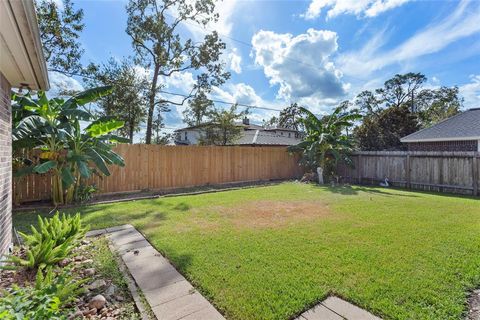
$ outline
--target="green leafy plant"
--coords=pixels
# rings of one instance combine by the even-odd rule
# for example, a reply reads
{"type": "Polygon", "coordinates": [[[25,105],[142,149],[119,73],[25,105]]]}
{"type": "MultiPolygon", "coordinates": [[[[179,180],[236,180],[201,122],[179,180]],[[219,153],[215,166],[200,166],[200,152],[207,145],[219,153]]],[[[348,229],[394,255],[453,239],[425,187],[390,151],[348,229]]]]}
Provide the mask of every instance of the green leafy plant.
{"type": "Polygon", "coordinates": [[[92,174],[111,175],[107,165],[117,165],[124,166],[124,159],[111,149],[114,143],[129,141],[111,133],[123,127],[124,123],[110,117],[97,118],[83,107],[89,103],[94,102],[112,92],[111,86],[90,89],[79,93],[66,100],[59,98],[47,99],[45,92],[38,92],[36,97],[29,94],[23,95],[16,93],[12,94],[13,126],[12,131],[14,155],[20,165],[15,167],[14,176],[17,177],[34,173],[39,174],[52,173],[52,197],[55,205],[72,202],[82,179],[88,179],[92,174]],[[80,126],[80,122],[90,123],[83,130],[80,126]],[[25,154],[24,149],[30,150],[30,154],[25,154]]]}
{"type": "Polygon", "coordinates": [[[84,236],[89,227],[82,227],[80,216],[78,213],[74,216],[68,216],[62,213],[62,216],[57,212],[52,218],[42,218],[38,215],[38,229],[31,225],[31,234],[20,233],[24,239],[26,247],[26,258],[22,258],[14,255],[9,256],[5,262],[10,264],[3,268],[14,268],[18,266],[34,269],[53,265],[68,257],[77,244],[84,236]]]}
{"type": "Polygon", "coordinates": [[[76,297],[85,292],[85,288],[81,287],[90,279],[86,278],[79,280],[75,279],[72,275],[72,271],[70,268],[66,268],[57,273],[54,272],[52,267],[50,266],[37,272],[35,286],[35,290],[51,295],[55,295],[59,300],[60,306],[64,306],[74,301],[76,297]]]}
{"type": "Polygon", "coordinates": [[[361,119],[361,115],[355,111],[347,111],[347,105],[342,104],[334,110],[332,114],[319,118],[308,110],[302,107],[300,109],[305,116],[302,121],[305,127],[305,136],[302,142],[288,149],[292,152],[299,152],[302,156],[299,163],[311,170],[319,167],[319,181],[323,181],[323,172],[332,175],[337,163],[341,161],[348,164],[352,164],[350,157],[354,142],[350,136],[346,134],[345,130],[353,126],[355,120],[361,119]]]}
{"type": "Polygon", "coordinates": [[[76,201],[81,203],[86,202],[92,199],[93,198],[93,194],[97,192],[98,188],[93,184],[91,185],[81,184],[78,189],[76,193],[75,198],[76,201]]]}
{"type": "Polygon", "coordinates": [[[56,320],[65,319],[68,317],[60,311],[60,299],[56,295],[47,293],[41,290],[37,290],[33,287],[27,287],[21,288],[15,285],[14,285],[11,291],[6,293],[0,300],[0,319],[13,320],[33,319],[37,320],[51,319],[56,320]]]}
{"type": "Polygon", "coordinates": [[[15,285],[10,292],[6,292],[0,300],[0,318],[3,319],[65,319],[68,313],[65,309],[80,295],[85,292],[83,286],[88,279],[77,280],[73,277],[70,269],[63,269],[56,273],[51,266],[37,270],[35,286],[28,286],[21,288],[15,285]]]}

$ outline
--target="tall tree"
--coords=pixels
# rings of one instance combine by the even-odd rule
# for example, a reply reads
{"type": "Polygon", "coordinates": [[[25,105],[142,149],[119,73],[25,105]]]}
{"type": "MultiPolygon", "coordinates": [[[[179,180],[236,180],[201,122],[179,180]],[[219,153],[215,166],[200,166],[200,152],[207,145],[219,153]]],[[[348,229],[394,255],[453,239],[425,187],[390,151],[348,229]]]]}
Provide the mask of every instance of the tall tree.
{"type": "Polygon", "coordinates": [[[249,111],[237,111],[237,105],[233,105],[228,109],[216,109],[210,113],[209,120],[205,126],[205,131],[200,140],[200,144],[205,145],[228,145],[234,143],[241,135],[244,128],[236,123],[243,118],[249,111]]]}
{"type": "Polygon", "coordinates": [[[165,145],[169,144],[172,140],[173,138],[173,134],[169,133],[165,133],[161,131],[165,126],[163,116],[162,114],[164,109],[160,107],[157,107],[154,119],[152,128],[153,128],[154,135],[152,141],[152,143],[161,145],[165,145]]]}
{"type": "Polygon", "coordinates": [[[220,56],[225,46],[215,31],[206,35],[203,40],[198,42],[182,37],[179,32],[180,24],[185,23],[196,24],[203,26],[218,19],[218,14],[214,14],[215,4],[214,0],[130,0],[127,6],[128,19],[126,32],[131,37],[136,56],[136,61],[151,72],[151,76],[149,86],[146,136],[145,140],[147,144],[151,144],[152,134],[152,127],[154,111],[156,106],[165,104],[182,105],[200,90],[208,92],[212,86],[217,86],[223,84],[230,74],[224,71],[224,67],[220,60],[220,56]],[[180,101],[166,98],[158,94],[165,79],[178,72],[185,72],[188,71],[197,73],[197,81],[189,93],[180,101]],[[175,11],[175,17],[171,13],[175,11]]]}
{"type": "Polygon", "coordinates": [[[147,101],[146,97],[147,79],[139,74],[131,61],[125,59],[120,62],[111,57],[107,62],[101,65],[95,70],[93,78],[86,79],[86,82],[92,86],[100,86],[113,85],[113,92],[109,95],[102,97],[97,103],[100,108],[100,113],[105,116],[113,116],[120,120],[124,121],[125,125],[120,129],[119,133],[124,137],[126,137],[133,143],[134,134],[140,131],[140,126],[145,120],[146,115],[145,108],[147,101]]]}
{"type": "Polygon", "coordinates": [[[63,8],[58,8],[58,1],[50,0],[37,0],[35,4],[41,39],[45,58],[48,64],[50,70],[66,73],[77,73],[81,72],[82,68],[80,60],[84,51],[81,47],[79,40],[80,34],[84,28],[83,17],[84,14],[82,9],[75,10],[74,3],[70,0],[63,0],[63,8]]]}
{"type": "Polygon", "coordinates": [[[377,113],[364,116],[362,124],[354,129],[354,135],[361,150],[375,151],[384,150],[402,150],[406,148],[400,141],[401,138],[418,130],[419,126],[418,119],[410,110],[408,105],[404,104],[400,106],[394,106],[381,110],[377,113]]]}
{"type": "Polygon", "coordinates": [[[398,107],[404,104],[408,104],[412,113],[416,113],[416,96],[427,79],[422,73],[408,73],[406,74],[396,74],[393,78],[386,81],[383,88],[377,89],[377,93],[382,97],[382,101],[386,103],[387,107],[394,106],[398,107]]]}
{"type": "Polygon", "coordinates": [[[292,103],[292,104],[281,111],[279,117],[278,124],[280,127],[287,128],[299,131],[304,131],[304,123],[302,120],[305,115],[303,112],[301,107],[296,103],[292,103]]]}
{"type": "Polygon", "coordinates": [[[450,88],[444,87],[432,89],[422,87],[427,79],[422,73],[408,73],[402,75],[398,74],[385,82],[383,87],[373,91],[364,91],[357,95],[354,103],[361,111],[365,117],[363,123],[354,131],[360,146],[363,150],[389,150],[404,149],[399,139],[417,130],[434,124],[459,112],[463,101],[459,96],[458,88],[454,87],[450,88]]]}
{"type": "Polygon", "coordinates": [[[213,103],[206,95],[204,91],[199,91],[189,102],[189,107],[183,111],[184,118],[184,122],[191,126],[197,126],[203,123],[205,119],[212,110],[213,103]]]}
{"type": "Polygon", "coordinates": [[[419,95],[417,111],[419,116],[420,125],[424,128],[432,125],[459,113],[464,101],[459,95],[459,88],[455,86],[451,88],[447,87],[443,87],[431,90],[430,89],[422,90],[419,95]]]}

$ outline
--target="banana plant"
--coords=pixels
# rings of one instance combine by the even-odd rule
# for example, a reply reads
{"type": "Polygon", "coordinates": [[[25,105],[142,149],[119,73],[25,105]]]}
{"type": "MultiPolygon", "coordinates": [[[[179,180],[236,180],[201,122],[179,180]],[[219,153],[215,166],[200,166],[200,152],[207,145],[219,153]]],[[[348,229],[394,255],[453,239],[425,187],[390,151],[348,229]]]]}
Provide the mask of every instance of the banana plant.
{"type": "Polygon", "coordinates": [[[128,142],[129,140],[112,134],[115,130],[122,129],[124,122],[105,117],[97,119],[89,112],[82,107],[110,93],[113,87],[108,86],[90,89],[79,93],[66,100],[59,98],[48,99],[45,92],[38,92],[36,97],[29,94],[12,94],[13,126],[12,130],[14,154],[29,155],[18,157],[18,166],[14,166],[14,176],[19,177],[34,173],[40,174],[51,173],[52,177],[52,198],[55,205],[67,204],[73,200],[80,184],[81,179],[87,179],[93,174],[110,175],[108,165],[117,165],[124,166],[124,159],[112,150],[112,146],[116,143],[128,142]]]}
{"type": "Polygon", "coordinates": [[[319,176],[319,183],[323,183],[323,172],[335,168],[338,162],[342,161],[348,164],[352,164],[350,156],[353,149],[354,142],[352,138],[345,133],[345,130],[353,126],[355,121],[362,117],[357,111],[346,111],[344,106],[341,105],[334,110],[332,114],[319,118],[308,110],[302,107],[300,109],[304,116],[301,120],[305,127],[305,136],[302,142],[294,146],[289,147],[289,151],[301,153],[300,164],[311,170],[317,168],[317,172],[319,176]]]}

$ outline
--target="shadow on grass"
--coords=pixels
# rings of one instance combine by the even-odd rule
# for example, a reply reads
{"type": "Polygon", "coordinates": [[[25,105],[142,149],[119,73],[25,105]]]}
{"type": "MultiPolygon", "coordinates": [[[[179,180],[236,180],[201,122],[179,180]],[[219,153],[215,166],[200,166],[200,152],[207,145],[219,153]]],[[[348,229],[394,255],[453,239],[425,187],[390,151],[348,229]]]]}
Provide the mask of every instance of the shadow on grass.
{"type": "MultiPolygon", "coordinates": [[[[394,194],[384,191],[378,187],[370,186],[372,187],[355,185],[355,186],[348,185],[332,187],[330,186],[322,186],[316,185],[315,188],[320,188],[328,192],[345,195],[357,195],[362,192],[364,193],[394,197],[418,197],[417,195],[409,194],[397,194],[399,193],[394,194]]],[[[410,191],[396,188],[392,188],[390,189],[404,191],[410,191]]]]}

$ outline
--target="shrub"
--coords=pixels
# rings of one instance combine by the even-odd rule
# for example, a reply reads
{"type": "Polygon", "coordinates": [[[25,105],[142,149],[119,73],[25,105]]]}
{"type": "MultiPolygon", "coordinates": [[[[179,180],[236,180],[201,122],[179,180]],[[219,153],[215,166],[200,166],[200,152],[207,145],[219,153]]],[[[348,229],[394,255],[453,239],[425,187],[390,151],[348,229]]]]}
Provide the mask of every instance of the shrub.
{"type": "Polygon", "coordinates": [[[48,239],[52,239],[54,242],[54,248],[68,241],[76,242],[84,237],[88,227],[82,227],[80,215],[78,212],[75,216],[68,216],[63,213],[61,217],[58,211],[52,218],[46,218],[42,219],[42,217],[38,216],[38,230],[33,226],[31,226],[32,234],[20,233],[28,246],[35,246],[48,239]]]}
{"type": "Polygon", "coordinates": [[[64,213],[61,218],[58,212],[51,218],[42,219],[39,215],[38,231],[34,226],[31,226],[32,234],[20,233],[25,240],[26,250],[26,259],[11,255],[5,262],[12,264],[15,266],[21,266],[29,268],[36,268],[53,265],[68,257],[77,244],[84,236],[89,227],[82,227],[80,216],[78,213],[74,216],[66,216],[64,213]]]}

